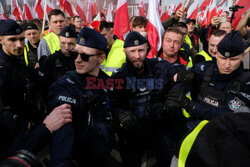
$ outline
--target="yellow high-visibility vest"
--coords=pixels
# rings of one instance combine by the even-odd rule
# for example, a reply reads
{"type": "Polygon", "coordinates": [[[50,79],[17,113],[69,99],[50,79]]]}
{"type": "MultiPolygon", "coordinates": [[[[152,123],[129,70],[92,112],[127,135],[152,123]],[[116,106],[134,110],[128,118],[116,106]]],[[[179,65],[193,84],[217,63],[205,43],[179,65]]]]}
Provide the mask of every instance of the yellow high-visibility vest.
{"type": "Polygon", "coordinates": [[[50,53],[52,54],[56,52],[54,51],[59,51],[61,49],[60,45],[60,41],[59,36],[52,32],[50,33],[43,38],[46,40],[46,41],[50,49],[50,53]]]}
{"type": "Polygon", "coordinates": [[[122,64],[126,62],[126,58],[125,54],[123,50],[124,50],[123,45],[124,47],[124,42],[121,40],[117,39],[113,44],[109,53],[107,59],[105,59],[101,65],[101,69],[108,75],[111,76],[113,71],[114,71],[122,66],[122,64]]]}

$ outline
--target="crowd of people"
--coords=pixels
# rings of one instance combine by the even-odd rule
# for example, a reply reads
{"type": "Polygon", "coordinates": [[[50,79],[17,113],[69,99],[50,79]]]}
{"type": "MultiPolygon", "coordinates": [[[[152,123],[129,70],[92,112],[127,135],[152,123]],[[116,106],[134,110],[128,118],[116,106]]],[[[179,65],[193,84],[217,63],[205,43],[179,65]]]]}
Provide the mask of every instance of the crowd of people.
{"type": "Polygon", "coordinates": [[[149,35],[146,30],[147,20],[144,16],[135,16],[130,19],[131,29],[124,41],[118,38],[113,32],[113,24],[106,22],[104,14],[97,27],[87,27],[81,17],[77,16],[66,18],[64,13],[58,9],[51,10],[49,14],[46,29],[42,34],[42,22],[38,19],[24,21],[19,23],[13,20],[0,20],[0,127],[2,136],[0,141],[0,160],[4,160],[18,150],[27,150],[37,155],[45,148],[49,148],[49,159],[48,166],[57,167],[83,166],[100,167],[112,166],[108,158],[114,148],[119,150],[122,166],[129,167],[141,167],[143,157],[150,155],[156,159],[156,166],[162,167],[171,166],[249,166],[250,153],[249,148],[250,131],[249,127],[250,115],[250,78],[249,65],[244,64],[244,56],[249,55],[250,27],[250,12],[246,13],[237,26],[233,28],[226,11],[223,14],[223,18],[215,16],[207,27],[199,27],[195,19],[185,19],[186,11],[181,7],[172,17],[162,23],[165,31],[162,37],[162,44],[161,49],[153,59],[146,58],[151,48],[147,39],[149,35]]]}

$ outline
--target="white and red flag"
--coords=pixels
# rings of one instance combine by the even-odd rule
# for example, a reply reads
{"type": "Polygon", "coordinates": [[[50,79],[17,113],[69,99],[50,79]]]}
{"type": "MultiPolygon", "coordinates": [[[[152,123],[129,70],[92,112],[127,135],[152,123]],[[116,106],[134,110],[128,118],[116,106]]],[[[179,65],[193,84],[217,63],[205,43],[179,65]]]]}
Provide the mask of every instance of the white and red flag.
{"type": "Polygon", "coordinates": [[[55,9],[55,5],[49,0],[47,0],[47,6],[46,11],[48,15],[49,13],[52,9],[55,9]]]}
{"type": "Polygon", "coordinates": [[[23,11],[24,19],[33,19],[33,14],[31,6],[27,1],[28,0],[24,0],[24,4],[23,9],[24,7],[23,11]]]}
{"type": "Polygon", "coordinates": [[[20,20],[21,18],[21,12],[18,6],[17,1],[18,0],[11,0],[11,13],[15,18],[15,20],[20,20]]]}
{"type": "Polygon", "coordinates": [[[4,20],[8,20],[9,19],[7,15],[5,14],[1,1],[0,3],[0,19],[4,20]]]}
{"type": "Polygon", "coordinates": [[[160,17],[161,21],[162,22],[170,18],[170,16],[168,12],[170,12],[166,9],[169,7],[165,6],[162,6],[161,13],[160,17]]]}
{"type": "Polygon", "coordinates": [[[149,58],[153,58],[157,56],[157,54],[161,47],[162,41],[162,36],[164,32],[164,29],[160,20],[158,9],[159,0],[152,0],[154,1],[149,1],[148,12],[148,22],[146,28],[146,29],[148,33],[148,39],[151,49],[148,55],[146,56],[149,58]]]}
{"type": "Polygon", "coordinates": [[[127,4],[127,0],[118,0],[117,4],[117,8],[114,22],[114,26],[113,31],[115,35],[117,35],[118,38],[124,40],[126,36],[130,29],[129,18],[127,4]]]}
{"type": "Polygon", "coordinates": [[[207,18],[207,25],[209,25],[210,24],[213,17],[217,15],[217,9],[215,0],[211,0],[209,6],[208,5],[207,18]]]}
{"type": "Polygon", "coordinates": [[[74,16],[73,10],[70,2],[68,1],[70,0],[64,0],[60,2],[60,5],[63,5],[63,10],[64,12],[67,11],[69,15],[70,16],[74,16]]]}
{"type": "Polygon", "coordinates": [[[76,10],[77,13],[82,19],[83,20],[86,22],[86,17],[85,13],[83,9],[83,4],[82,6],[81,0],[79,0],[77,1],[76,10]]]}
{"type": "Polygon", "coordinates": [[[210,0],[204,0],[202,4],[201,4],[199,8],[200,8],[200,12],[201,11],[207,10],[206,9],[208,6],[210,2],[210,0]]]}
{"type": "Polygon", "coordinates": [[[43,0],[37,0],[34,7],[35,9],[35,13],[37,18],[42,19],[44,18],[44,12],[43,5],[44,7],[43,0]]]}
{"type": "Polygon", "coordinates": [[[140,0],[139,7],[139,16],[143,16],[146,17],[145,6],[144,0],[140,0]]]}
{"type": "Polygon", "coordinates": [[[91,11],[93,16],[98,14],[98,12],[96,0],[91,0],[91,11]]]}
{"type": "Polygon", "coordinates": [[[189,8],[187,12],[187,18],[191,18],[196,20],[197,19],[198,11],[198,4],[199,6],[198,0],[194,0],[194,1],[189,8]]]}

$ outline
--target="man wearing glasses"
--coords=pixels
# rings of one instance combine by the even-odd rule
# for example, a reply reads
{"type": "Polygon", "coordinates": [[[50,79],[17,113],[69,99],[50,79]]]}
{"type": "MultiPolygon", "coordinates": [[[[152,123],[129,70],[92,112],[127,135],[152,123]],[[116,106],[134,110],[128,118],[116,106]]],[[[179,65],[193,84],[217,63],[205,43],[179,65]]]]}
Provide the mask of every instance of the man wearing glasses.
{"type": "Polygon", "coordinates": [[[104,89],[88,89],[87,84],[87,80],[89,77],[103,80],[106,80],[108,76],[100,69],[100,65],[103,61],[105,57],[105,51],[107,47],[107,42],[104,36],[92,29],[88,28],[83,28],[80,32],[74,52],[70,52],[70,54],[76,56],[75,63],[76,70],[69,72],[64,76],[54,83],[52,85],[49,91],[49,109],[53,109],[59,105],[66,103],[70,105],[73,116],[74,117],[73,122],[64,126],[55,133],[52,140],[51,151],[51,166],[70,166],[71,160],[75,160],[79,166],[92,166],[94,167],[105,166],[105,155],[109,153],[115,140],[111,131],[108,127],[110,123],[108,122],[109,108],[109,104],[107,100],[107,96],[104,89]]]}

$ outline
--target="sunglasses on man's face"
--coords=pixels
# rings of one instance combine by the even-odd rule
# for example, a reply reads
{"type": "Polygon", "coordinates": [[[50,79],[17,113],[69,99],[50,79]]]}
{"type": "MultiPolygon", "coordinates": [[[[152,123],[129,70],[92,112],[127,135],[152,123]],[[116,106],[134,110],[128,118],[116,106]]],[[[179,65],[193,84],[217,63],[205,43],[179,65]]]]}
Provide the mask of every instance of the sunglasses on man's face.
{"type": "Polygon", "coordinates": [[[80,54],[77,52],[73,51],[69,51],[69,53],[75,60],[78,56],[79,54],[81,58],[81,59],[86,62],[88,62],[90,57],[93,56],[100,55],[103,53],[88,55],[90,54],[86,54],[84,53],[80,54]]]}

